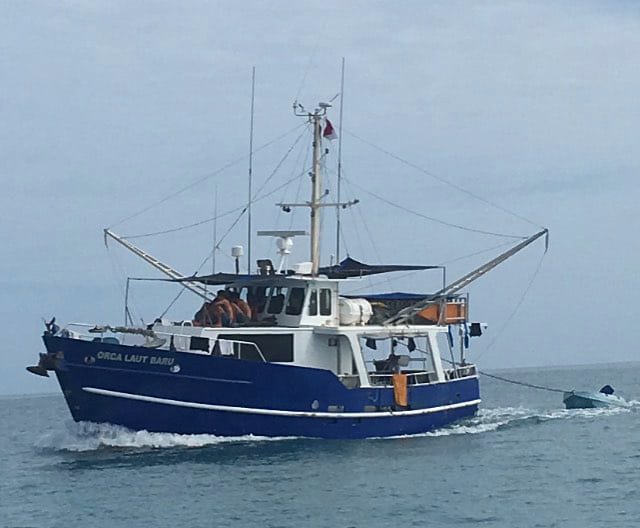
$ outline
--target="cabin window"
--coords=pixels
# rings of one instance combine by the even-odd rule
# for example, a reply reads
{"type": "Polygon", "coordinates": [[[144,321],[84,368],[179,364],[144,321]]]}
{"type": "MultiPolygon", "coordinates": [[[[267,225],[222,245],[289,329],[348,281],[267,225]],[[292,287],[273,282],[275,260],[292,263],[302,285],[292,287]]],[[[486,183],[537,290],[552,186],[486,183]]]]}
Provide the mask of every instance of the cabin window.
{"type": "Polygon", "coordinates": [[[266,287],[261,286],[259,287],[255,287],[250,289],[247,294],[247,301],[252,310],[252,313],[256,314],[259,313],[263,313],[265,309],[267,300],[267,291],[266,287]]]}
{"type": "Polygon", "coordinates": [[[326,288],[320,289],[320,315],[331,315],[331,290],[326,288]]]}
{"type": "MultiPolygon", "coordinates": [[[[291,362],[294,360],[293,343],[293,334],[222,334],[218,337],[232,343],[234,357],[245,360],[263,361],[255,346],[249,343],[253,343],[257,346],[267,362],[291,362]]],[[[220,353],[220,349],[217,342],[215,353],[220,353]]]]}
{"type": "Polygon", "coordinates": [[[286,315],[300,315],[303,307],[305,295],[305,288],[300,288],[295,287],[290,289],[288,301],[286,309],[286,315]]]}
{"type": "Polygon", "coordinates": [[[284,306],[284,302],[287,291],[287,288],[277,287],[272,290],[271,297],[269,303],[268,310],[267,310],[269,314],[277,314],[281,313],[284,306]]]}
{"type": "Polygon", "coordinates": [[[209,352],[209,345],[210,347],[209,339],[205,337],[193,336],[190,339],[189,350],[199,350],[209,352]]]}
{"type": "Polygon", "coordinates": [[[318,313],[318,307],[317,290],[315,289],[311,289],[310,291],[309,304],[309,312],[308,312],[310,316],[316,316],[318,313]]]}

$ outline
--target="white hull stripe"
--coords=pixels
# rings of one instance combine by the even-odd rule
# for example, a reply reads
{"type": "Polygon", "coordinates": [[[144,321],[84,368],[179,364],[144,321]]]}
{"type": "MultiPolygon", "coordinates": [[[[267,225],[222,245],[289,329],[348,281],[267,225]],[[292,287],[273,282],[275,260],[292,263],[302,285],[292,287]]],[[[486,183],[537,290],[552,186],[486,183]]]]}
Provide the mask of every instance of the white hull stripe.
{"type": "Polygon", "coordinates": [[[150,396],[108,390],[90,387],[83,387],[82,390],[93,394],[174,406],[208,410],[249,414],[310,418],[352,419],[369,418],[378,418],[408,416],[414,416],[452,410],[477,405],[482,401],[479,399],[428,408],[400,411],[358,412],[312,412],[240,407],[232,406],[208,404],[161,398],[150,396]]]}

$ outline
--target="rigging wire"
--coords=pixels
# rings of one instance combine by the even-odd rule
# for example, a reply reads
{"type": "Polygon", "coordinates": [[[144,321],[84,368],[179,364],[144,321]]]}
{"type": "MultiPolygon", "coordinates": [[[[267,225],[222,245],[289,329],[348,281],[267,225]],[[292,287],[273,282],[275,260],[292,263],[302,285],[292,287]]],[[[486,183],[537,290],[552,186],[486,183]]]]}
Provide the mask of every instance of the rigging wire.
{"type": "MultiPolygon", "coordinates": [[[[303,132],[296,141],[286,153],[263,184],[258,190],[254,196],[253,202],[255,203],[264,199],[274,194],[297,179],[300,178],[308,172],[308,169],[307,169],[291,178],[267,193],[260,196],[258,196],[259,194],[269,182],[279,169],[304,134],[304,130],[303,132]]],[[[247,210],[247,206],[245,205],[240,213],[228,229],[227,229],[211,252],[210,252],[196,272],[197,273],[208,260],[212,258],[213,252],[220,249],[222,243],[238,223],[247,210]]]]}
{"type": "MultiPolygon", "coordinates": [[[[382,261],[380,253],[368,225],[368,223],[365,218],[361,207],[355,206],[360,217],[361,221],[368,236],[375,253],[378,262],[382,263],[382,261]]],[[[350,191],[351,196],[355,195],[351,187],[350,191]]],[[[346,180],[350,187],[352,186],[350,180],[346,180]]],[[[342,171],[342,178],[344,178],[344,171],[342,171]]]]}
{"type": "MultiPolygon", "coordinates": [[[[209,217],[196,222],[158,231],[141,234],[123,236],[123,238],[132,239],[142,238],[162,235],[189,229],[215,221],[233,214],[240,211],[244,214],[248,208],[248,204],[244,204],[213,217],[209,217]]],[[[304,135],[304,130],[298,137],[290,149],[288,150],[267,179],[254,195],[252,202],[253,204],[271,195],[271,193],[267,195],[258,197],[258,195],[270,181],[285,160],[296,145],[304,135]]],[[[283,188],[281,186],[275,189],[283,188]]],[[[295,178],[299,177],[298,174],[295,178]]]]}
{"type": "MultiPolygon", "coordinates": [[[[229,228],[225,232],[219,240],[216,246],[205,260],[205,264],[212,256],[214,250],[219,250],[221,244],[231,232],[241,219],[246,212],[247,208],[245,206],[240,214],[236,218],[229,228]]],[[[297,179],[302,177],[307,173],[307,169],[301,173],[288,180],[279,186],[275,188],[269,192],[257,198],[254,198],[253,203],[255,203],[271,196],[277,192],[297,179]]],[[[202,266],[197,270],[198,272],[202,266]]]]}
{"type": "MultiPolygon", "coordinates": [[[[366,220],[362,211],[362,208],[355,205],[355,207],[363,225],[368,238],[377,260],[379,263],[383,263],[382,259],[374,238],[369,228],[369,224],[366,220]]],[[[349,194],[353,197],[355,194],[351,186],[350,181],[344,178],[344,171],[342,171],[341,179],[345,179],[346,184],[349,184],[350,192],[349,194]]],[[[393,278],[389,277],[385,277],[384,280],[386,284],[391,285],[393,278]]],[[[370,288],[373,281],[369,278],[368,282],[370,288]]]]}
{"type": "MultiPolygon", "coordinates": [[[[444,266],[452,263],[496,250],[511,244],[512,242],[509,241],[487,248],[467,254],[457,257],[453,259],[435,264],[438,266],[444,266]]],[[[369,285],[350,290],[350,292],[357,292],[367,288],[380,285],[390,281],[388,279],[375,282],[369,285]]],[[[402,279],[419,273],[425,270],[414,270],[397,276],[392,279],[393,281],[402,279]]]]}
{"type": "Polygon", "coordinates": [[[410,209],[402,205],[397,204],[382,196],[373,192],[366,188],[352,181],[344,176],[342,176],[342,179],[349,182],[353,186],[373,197],[391,206],[424,219],[443,225],[453,228],[476,233],[498,237],[522,240],[528,237],[517,235],[513,235],[483,230],[460,225],[441,220],[410,209]]]}
{"type": "Polygon", "coordinates": [[[209,223],[229,216],[236,212],[242,210],[245,206],[240,206],[215,216],[211,217],[189,224],[182,225],[177,227],[171,228],[164,230],[134,235],[125,235],[121,237],[129,240],[156,236],[185,230],[209,223]]]}
{"type": "MultiPolygon", "coordinates": [[[[113,278],[117,288],[121,293],[123,302],[126,302],[127,296],[126,289],[123,285],[127,279],[124,267],[117,257],[116,253],[110,251],[107,245],[107,254],[111,268],[113,278]]],[[[135,314],[137,318],[144,322],[142,317],[139,316],[143,313],[133,300],[133,296],[129,293],[129,311],[132,316],[135,314]]]]}
{"type": "MultiPolygon", "coordinates": [[[[249,154],[245,154],[210,173],[208,173],[193,181],[187,185],[157,201],[109,226],[108,229],[111,229],[141,215],[176,196],[194,187],[200,183],[219,174],[233,166],[247,159],[249,154]]],[[[301,123],[284,133],[254,149],[253,154],[259,152],[283,139],[293,132],[306,125],[306,123],[301,123]]]]}
{"type": "MultiPolygon", "coordinates": [[[[293,202],[297,203],[300,197],[301,192],[302,188],[303,178],[298,179],[298,184],[293,202]]],[[[309,157],[310,153],[309,149],[304,149],[305,155],[302,165],[305,168],[309,162],[309,157]]],[[[298,208],[294,208],[291,214],[288,229],[292,230],[295,217],[295,213],[298,208]]],[[[281,201],[283,204],[285,201],[283,193],[283,197],[281,201]]],[[[298,161],[299,164],[299,158],[298,161]]]]}
{"type": "Polygon", "coordinates": [[[180,289],[178,293],[169,304],[167,307],[158,318],[162,319],[178,300],[186,290],[186,288],[184,287],[180,289]]]}
{"type": "Polygon", "coordinates": [[[450,264],[469,258],[492,251],[511,245],[513,242],[509,241],[484,249],[480,250],[461,256],[445,261],[441,262],[436,265],[440,266],[444,266],[450,264]]]}
{"type": "MultiPolygon", "coordinates": [[[[219,250],[220,245],[241,219],[244,211],[236,218],[234,222],[222,236],[215,247],[208,254],[192,275],[197,275],[207,262],[212,258],[215,251],[219,250]]],[[[288,185],[296,179],[302,177],[307,171],[305,171],[288,180],[268,193],[259,197],[254,199],[253,202],[255,203],[274,194],[286,185],[288,185]]],[[[162,318],[175,304],[187,289],[184,285],[181,284],[182,288],[169,304],[159,317],[162,318]]]]}
{"type": "Polygon", "coordinates": [[[485,353],[491,349],[518,312],[540,271],[545,257],[547,253],[543,253],[530,280],[513,310],[507,318],[496,334],[483,351],[481,351],[475,359],[476,361],[485,353]]]}
{"type": "Polygon", "coordinates": [[[369,146],[412,168],[453,188],[475,199],[493,207],[499,210],[536,227],[542,229],[543,227],[535,222],[506,208],[476,194],[444,178],[428,171],[421,167],[373,143],[348,130],[344,131],[356,139],[369,146]]]}
{"type": "MultiPolygon", "coordinates": [[[[305,171],[293,177],[264,195],[258,196],[261,191],[265,188],[303,136],[306,130],[306,128],[299,136],[294,143],[283,156],[269,176],[254,195],[253,203],[260,201],[274,194],[293,181],[306,173],[305,171]]],[[[207,262],[212,258],[214,253],[219,249],[221,244],[231,232],[241,219],[248,209],[248,204],[245,204],[240,213],[231,225],[218,241],[216,245],[207,255],[192,275],[197,275],[207,262]]],[[[181,284],[182,288],[169,304],[160,317],[161,318],[167,313],[187,290],[186,286],[181,284]]]]}

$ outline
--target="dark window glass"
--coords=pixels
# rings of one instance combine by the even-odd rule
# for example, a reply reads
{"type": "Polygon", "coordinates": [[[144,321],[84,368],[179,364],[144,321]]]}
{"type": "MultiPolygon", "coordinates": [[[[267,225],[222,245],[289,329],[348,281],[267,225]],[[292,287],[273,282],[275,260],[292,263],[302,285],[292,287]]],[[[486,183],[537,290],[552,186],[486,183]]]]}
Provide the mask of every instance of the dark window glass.
{"type": "Polygon", "coordinates": [[[320,315],[331,315],[331,289],[320,289],[320,315]]]}
{"type": "Polygon", "coordinates": [[[190,340],[190,347],[189,345],[190,350],[194,350],[209,351],[209,339],[204,337],[192,336],[190,340]]]}
{"type": "Polygon", "coordinates": [[[253,335],[223,334],[218,338],[233,341],[243,341],[244,343],[234,343],[234,357],[245,360],[262,361],[260,355],[254,346],[246,343],[254,343],[260,350],[266,361],[271,362],[291,362],[294,360],[293,347],[293,334],[263,334],[253,335]]]}
{"type": "Polygon", "coordinates": [[[296,287],[290,289],[289,294],[286,310],[286,314],[291,315],[300,315],[302,311],[304,301],[305,293],[305,288],[294,288],[296,287]]]}
{"type": "Polygon", "coordinates": [[[284,306],[284,302],[286,294],[286,288],[274,288],[270,300],[268,310],[267,310],[269,314],[277,314],[281,313],[284,306]]]}
{"type": "Polygon", "coordinates": [[[266,287],[254,287],[249,290],[247,294],[247,301],[252,310],[252,314],[263,313],[266,307],[267,295],[267,291],[266,287]]]}
{"type": "Polygon", "coordinates": [[[315,289],[311,289],[310,291],[309,308],[309,315],[314,316],[318,315],[318,309],[317,290],[315,289]]]}

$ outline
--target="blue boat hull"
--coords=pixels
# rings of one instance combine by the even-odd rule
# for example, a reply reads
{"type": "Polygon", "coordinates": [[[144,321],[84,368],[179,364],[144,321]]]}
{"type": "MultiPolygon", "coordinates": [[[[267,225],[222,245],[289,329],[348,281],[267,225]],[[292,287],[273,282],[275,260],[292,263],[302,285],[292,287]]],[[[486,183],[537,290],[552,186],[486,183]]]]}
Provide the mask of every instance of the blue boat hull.
{"type": "Polygon", "coordinates": [[[45,336],[44,341],[50,356],[55,358],[55,372],[72,415],[76,421],[106,422],[138,430],[192,434],[204,433],[223,436],[298,436],[328,438],[364,438],[416,434],[439,428],[476,413],[479,401],[478,379],[474,377],[409,387],[408,392],[409,407],[399,409],[394,402],[393,389],[388,387],[346,388],[331,371],[325,370],[139,347],[45,336]]]}

